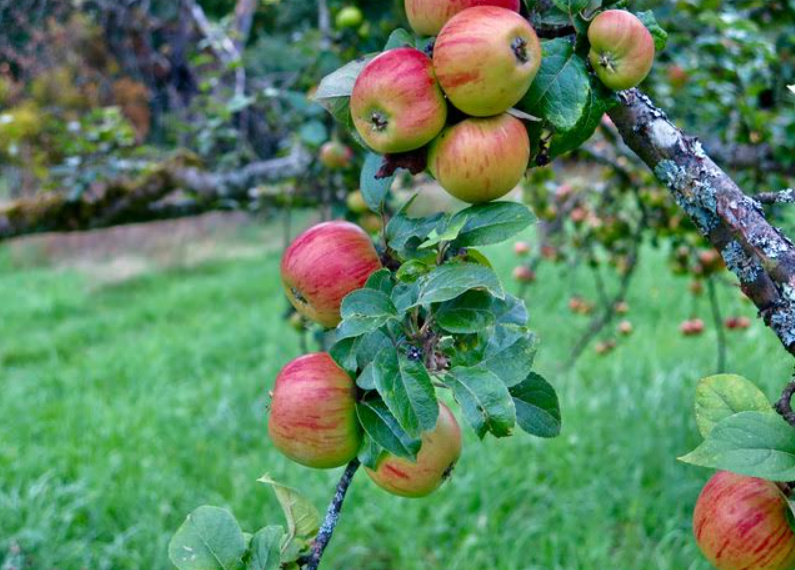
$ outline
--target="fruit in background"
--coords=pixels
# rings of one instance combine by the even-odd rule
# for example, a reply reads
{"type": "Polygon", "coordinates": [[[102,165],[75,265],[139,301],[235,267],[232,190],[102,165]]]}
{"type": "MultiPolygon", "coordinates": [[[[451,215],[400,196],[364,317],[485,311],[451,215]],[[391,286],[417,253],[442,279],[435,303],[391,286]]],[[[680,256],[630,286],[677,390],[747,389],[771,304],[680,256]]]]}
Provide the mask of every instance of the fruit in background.
{"type": "Polygon", "coordinates": [[[631,322],[627,320],[624,320],[619,323],[618,328],[618,332],[624,336],[628,336],[632,334],[633,330],[633,326],[631,322]]]}
{"type": "Polygon", "coordinates": [[[368,213],[369,209],[366,203],[360,190],[355,190],[347,195],[346,200],[346,204],[349,210],[354,213],[359,214],[368,213]]]}
{"type": "Polygon", "coordinates": [[[382,228],[382,222],[381,217],[373,213],[367,213],[360,216],[359,221],[359,225],[366,231],[371,234],[375,234],[380,232],[382,228]]]}
{"type": "Polygon", "coordinates": [[[681,67],[674,64],[667,69],[669,83],[673,89],[678,90],[685,86],[689,80],[689,74],[681,67]]]}
{"type": "Polygon", "coordinates": [[[619,91],[635,87],[645,79],[651,69],[655,55],[654,41],[649,31],[636,16],[626,10],[607,10],[594,18],[589,27],[587,34],[591,46],[589,58],[595,72],[604,85],[613,90],[619,91]]]}
{"type": "Polygon", "coordinates": [[[795,534],[788,524],[788,506],[785,496],[775,483],[762,479],[721,471],[714,475],[704,487],[697,501],[693,517],[693,529],[698,546],[706,558],[719,570],[792,570],[795,566],[795,534]]]}
{"type": "Polygon", "coordinates": [[[503,114],[495,117],[483,118],[469,118],[447,128],[431,143],[428,154],[428,168],[439,183],[448,193],[460,200],[471,203],[487,202],[504,196],[519,184],[527,168],[530,154],[530,143],[526,129],[520,120],[508,114],[503,114]]]}
{"type": "Polygon", "coordinates": [[[625,301],[620,301],[615,304],[615,305],[614,309],[617,314],[624,315],[628,313],[629,311],[629,306],[627,302],[625,301]]]}
{"type": "Polygon", "coordinates": [[[521,283],[533,283],[536,279],[536,274],[528,267],[523,265],[521,266],[517,266],[513,271],[513,275],[514,279],[521,283]]]}
{"type": "Polygon", "coordinates": [[[519,13],[520,5],[520,0],[405,0],[405,8],[407,17],[412,28],[417,34],[425,36],[434,36],[438,34],[446,23],[456,14],[466,9],[477,6],[497,6],[519,13]]]}
{"type": "Polygon", "coordinates": [[[340,29],[347,28],[353,28],[359,26],[363,20],[363,14],[359,8],[355,6],[345,6],[337,14],[335,19],[336,27],[340,29]]]}
{"type": "Polygon", "coordinates": [[[328,141],[321,146],[319,156],[321,163],[326,167],[333,170],[346,168],[350,166],[353,155],[353,151],[347,146],[337,141],[328,141]]]}
{"type": "Polygon", "coordinates": [[[701,271],[702,274],[707,275],[721,271],[724,267],[724,263],[722,258],[718,252],[713,249],[699,251],[698,258],[701,271]]]}
{"type": "Polygon", "coordinates": [[[571,297],[568,303],[569,308],[573,313],[582,315],[586,315],[590,314],[593,310],[593,304],[578,296],[573,296],[575,297],[571,297]]]}
{"type": "Polygon", "coordinates": [[[431,60],[422,52],[413,48],[404,47],[384,52],[368,63],[357,78],[353,88],[350,104],[354,126],[367,145],[377,152],[384,154],[405,152],[423,147],[432,140],[443,128],[447,117],[447,106],[444,96],[435,76],[431,60]]]}
{"type": "Polygon", "coordinates": [[[743,316],[738,317],[729,317],[725,319],[724,324],[727,329],[732,330],[743,330],[749,328],[751,324],[750,318],[743,316]]]}
{"type": "Polygon", "coordinates": [[[595,351],[598,355],[603,356],[608,354],[613,351],[616,347],[616,342],[613,340],[606,341],[601,341],[596,343],[595,347],[595,351]]]}
{"type": "Polygon", "coordinates": [[[704,331],[705,327],[704,322],[698,318],[687,320],[681,323],[680,330],[684,336],[697,336],[701,335],[704,331]]]}
{"type": "Polygon", "coordinates": [[[530,251],[530,246],[527,242],[519,241],[514,244],[514,250],[515,254],[522,257],[528,255],[530,251]]]}
{"type": "Polygon", "coordinates": [[[287,296],[297,311],[305,317],[326,327],[334,327],[340,322],[340,303],[348,293],[363,286],[370,274],[381,268],[380,259],[367,233],[355,224],[339,221],[319,223],[297,237],[285,251],[281,263],[281,278],[287,296]]]}
{"type": "Polygon", "coordinates": [[[482,117],[496,115],[514,106],[525,95],[537,73],[541,60],[541,47],[533,27],[518,13],[504,8],[489,6],[480,6],[464,10],[449,20],[436,39],[433,55],[433,63],[440,85],[454,106],[469,115],[482,117]]]}
{"type": "Polygon", "coordinates": [[[556,247],[548,245],[542,245],[540,249],[541,255],[544,259],[551,261],[558,261],[561,257],[559,250],[556,247]]]}
{"type": "Polygon", "coordinates": [[[584,222],[588,216],[589,213],[587,209],[581,206],[579,206],[572,209],[570,213],[570,218],[574,223],[578,224],[584,222]]]}
{"type": "Polygon", "coordinates": [[[332,468],[346,464],[356,456],[362,439],[362,432],[355,412],[356,390],[354,382],[346,372],[339,367],[326,352],[308,354],[295,359],[286,365],[277,376],[271,400],[269,422],[269,435],[275,446],[289,458],[305,466],[319,468],[332,468]]]}
{"type": "Polygon", "coordinates": [[[375,470],[367,468],[366,472],[376,485],[389,492],[404,497],[417,498],[427,496],[438,488],[449,476],[461,453],[462,445],[461,432],[456,418],[445,404],[440,403],[439,415],[435,429],[421,434],[422,446],[418,454],[416,463],[387,453],[378,463],[375,470]]]}
{"type": "Polygon", "coordinates": [[[689,291],[695,296],[699,296],[703,294],[704,287],[702,280],[692,280],[689,285],[689,291]]]}

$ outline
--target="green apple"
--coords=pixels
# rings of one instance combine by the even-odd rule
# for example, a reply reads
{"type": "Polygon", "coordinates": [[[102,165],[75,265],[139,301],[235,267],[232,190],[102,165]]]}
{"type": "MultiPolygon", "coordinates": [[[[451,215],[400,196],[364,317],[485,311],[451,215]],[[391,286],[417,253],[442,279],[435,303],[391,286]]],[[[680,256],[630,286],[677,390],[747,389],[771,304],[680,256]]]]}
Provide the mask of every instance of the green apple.
{"type": "Polygon", "coordinates": [[[589,27],[587,34],[591,46],[589,58],[594,71],[605,86],[616,91],[629,89],[638,85],[646,78],[652,66],[655,55],[655,46],[651,34],[641,21],[633,14],[624,10],[607,10],[594,18],[589,27]]]}

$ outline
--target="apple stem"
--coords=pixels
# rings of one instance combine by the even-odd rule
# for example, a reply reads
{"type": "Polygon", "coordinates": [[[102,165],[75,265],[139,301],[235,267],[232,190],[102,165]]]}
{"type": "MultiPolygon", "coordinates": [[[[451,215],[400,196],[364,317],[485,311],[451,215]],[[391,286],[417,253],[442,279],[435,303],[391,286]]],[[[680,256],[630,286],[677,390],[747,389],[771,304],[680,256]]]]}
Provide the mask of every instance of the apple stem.
{"type": "Polygon", "coordinates": [[[795,377],[784,389],[780,399],[774,406],[775,410],[793,427],[795,427],[795,412],[792,407],[792,398],[795,393],[795,377]]]}
{"type": "Polygon", "coordinates": [[[388,125],[388,121],[386,117],[382,113],[378,111],[374,111],[371,115],[371,122],[375,130],[380,132],[386,129],[388,125]]]}
{"type": "Polygon", "coordinates": [[[323,554],[331,539],[338,522],[343,503],[354,476],[360,465],[359,459],[354,458],[347,466],[337,485],[334,496],[327,509],[324,520],[316,537],[312,546],[312,553],[300,563],[305,570],[317,570],[320,564],[323,554]]]}
{"type": "Polygon", "coordinates": [[[600,65],[605,68],[612,73],[616,70],[611,54],[603,54],[600,56],[599,63],[600,65]]]}

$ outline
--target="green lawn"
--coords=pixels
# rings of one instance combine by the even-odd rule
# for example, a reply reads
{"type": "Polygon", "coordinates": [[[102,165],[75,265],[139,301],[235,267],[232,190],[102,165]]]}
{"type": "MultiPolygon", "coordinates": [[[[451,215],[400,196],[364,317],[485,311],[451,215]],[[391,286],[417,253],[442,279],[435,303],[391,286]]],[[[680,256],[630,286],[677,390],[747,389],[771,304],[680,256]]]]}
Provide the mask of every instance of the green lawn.
{"type": "MultiPolygon", "coordinates": [[[[191,269],[169,269],[98,288],[77,272],[19,264],[0,251],[0,567],[44,570],[167,569],[166,543],[187,512],[206,502],[229,507],[249,531],[282,518],[269,489],[255,481],[263,473],[301,489],[323,510],[340,471],[311,471],[284,460],[268,442],[265,426],[266,395],[279,368],[298,353],[298,337],[280,319],[285,306],[278,282],[278,253],[254,259],[210,262],[191,269]]],[[[671,278],[660,255],[646,255],[630,298],[635,334],[609,358],[597,357],[591,349],[570,374],[556,371],[585,321],[565,309],[571,293],[589,293],[590,276],[547,268],[528,296],[532,326],[543,338],[537,366],[559,390],[564,417],[563,436],[548,442],[521,436],[481,444],[468,432],[463,456],[452,481],[427,500],[411,501],[383,494],[361,474],[354,485],[323,568],[375,570],[707,569],[691,538],[690,514],[696,495],[710,473],[675,461],[698,441],[691,409],[696,380],[714,371],[714,331],[699,339],[683,339],[677,328],[692,306],[684,282],[671,278]]],[[[748,332],[730,335],[729,369],[759,381],[770,397],[787,377],[791,363],[770,333],[757,323],[748,332]]],[[[754,315],[732,290],[724,287],[724,311],[754,315]]],[[[489,251],[504,276],[510,271],[512,252],[507,246],[489,251]]]]}

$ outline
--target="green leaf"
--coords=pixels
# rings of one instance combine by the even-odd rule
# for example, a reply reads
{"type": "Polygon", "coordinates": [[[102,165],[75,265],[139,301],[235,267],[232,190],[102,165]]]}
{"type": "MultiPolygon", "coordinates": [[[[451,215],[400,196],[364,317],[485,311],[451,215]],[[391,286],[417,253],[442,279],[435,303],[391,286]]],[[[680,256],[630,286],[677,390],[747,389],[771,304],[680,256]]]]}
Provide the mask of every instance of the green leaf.
{"type": "Polygon", "coordinates": [[[466,263],[448,263],[435,269],[427,275],[418,280],[419,294],[415,305],[427,305],[447,301],[455,298],[470,290],[476,289],[485,290],[499,298],[504,298],[504,293],[498,278],[492,269],[481,265],[466,263]]]}
{"type": "Polygon", "coordinates": [[[423,241],[427,238],[431,231],[433,231],[443,217],[441,213],[428,217],[412,218],[407,215],[407,210],[417,195],[414,196],[389,220],[386,229],[387,240],[390,247],[398,252],[402,252],[411,247],[415,248],[423,241]]]}
{"type": "Polygon", "coordinates": [[[318,534],[321,518],[315,506],[306,498],[296,490],[276,482],[267,474],[259,478],[258,482],[271,486],[284,513],[288,527],[288,534],[290,539],[311,540],[318,534]]]}
{"type": "Polygon", "coordinates": [[[168,550],[171,562],[181,570],[236,570],[241,563],[246,547],[244,535],[235,517],[227,510],[211,506],[201,506],[190,513],[170,541],[168,550]]]}
{"type": "Polygon", "coordinates": [[[659,25],[652,11],[645,11],[636,14],[637,16],[650,32],[654,41],[656,53],[661,52],[666,46],[668,37],[668,33],[659,25]]]}
{"type": "Polygon", "coordinates": [[[341,311],[342,321],[338,326],[336,331],[338,340],[353,337],[372,332],[379,328],[391,320],[398,319],[398,312],[391,300],[389,295],[379,290],[366,288],[361,288],[350,293],[342,300],[341,311]]]}
{"type": "Polygon", "coordinates": [[[398,284],[394,289],[391,298],[396,308],[401,314],[406,312],[411,307],[415,306],[417,302],[419,294],[419,289],[418,282],[407,284],[398,284]]]}
{"type": "Polygon", "coordinates": [[[588,92],[585,106],[579,120],[573,128],[567,131],[556,133],[553,137],[550,144],[550,159],[565,153],[578,148],[590,138],[598,127],[604,114],[618,102],[613,92],[606,89],[594,75],[590,77],[590,88],[588,92]]]}
{"type": "Polygon", "coordinates": [[[411,259],[401,265],[396,274],[396,278],[400,281],[406,283],[414,283],[422,276],[426,274],[431,270],[431,266],[417,259],[411,259]]]}
{"type": "Polygon", "coordinates": [[[402,429],[383,401],[379,398],[370,397],[364,399],[356,404],[356,412],[363,429],[368,436],[385,450],[397,456],[414,461],[421,446],[421,440],[410,436],[402,429]]]}
{"type": "Polygon", "coordinates": [[[527,310],[524,301],[513,295],[506,294],[505,299],[492,299],[492,311],[496,317],[497,324],[525,326],[528,320],[527,310]]]}
{"type": "Polygon", "coordinates": [[[458,247],[496,244],[504,241],[525,229],[535,221],[535,217],[527,206],[513,202],[493,202],[485,204],[475,205],[461,211],[453,217],[451,224],[461,220],[465,222],[455,242],[458,247]]]}
{"type": "Polygon", "coordinates": [[[473,290],[467,292],[455,299],[440,304],[434,312],[435,321],[443,329],[454,334],[467,334],[476,333],[489,327],[496,321],[495,316],[491,310],[493,302],[491,295],[486,292],[473,290]]]}
{"type": "Polygon", "coordinates": [[[542,43],[542,61],[540,69],[528,92],[517,106],[522,110],[547,119],[558,131],[567,131],[575,127],[580,120],[587,104],[590,85],[585,62],[574,51],[572,44],[566,38],[558,38],[542,43]]]}
{"type": "Polygon", "coordinates": [[[376,178],[376,175],[380,169],[384,158],[380,155],[371,152],[366,155],[360,175],[360,190],[365,201],[369,209],[374,212],[379,213],[384,204],[394,179],[394,175],[382,178],[376,178]]]}
{"type": "Polygon", "coordinates": [[[713,427],[706,439],[697,449],[679,459],[684,462],[705,467],[731,471],[739,474],[767,479],[773,481],[788,481],[795,480],[795,440],[792,427],[776,414],[752,411],[748,411],[735,414],[725,418],[713,427]]]}
{"type": "Polygon", "coordinates": [[[323,78],[313,96],[314,100],[325,106],[327,105],[327,100],[331,100],[342,97],[350,97],[356,80],[363,69],[377,54],[368,54],[352,61],[323,78]]]}
{"type": "Polygon", "coordinates": [[[284,537],[284,529],[279,526],[268,526],[261,529],[252,537],[249,548],[249,553],[246,562],[246,570],[277,570],[280,566],[280,556],[281,544],[284,537]]]}
{"type": "Polygon", "coordinates": [[[531,372],[525,380],[510,388],[509,391],[516,407],[517,423],[521,429],[532,435],[544,438],[551,438],[559,435],[561,428],[561,417],[558,398],[554,389],[542,376],[531,372]]]}
{"type": "Polygon", "coordinates": [[[387,295],[391,295],[394,285],[391,272],[387,268],[383,268],[369,275],[364,287],[368,289],[372,289],[380,291],[387,295]]]}
{"type": "Polygon", "coordinates": [[[704,378],[699,383],[696,390],[695,407],[696,421],[702,436],[706,438],[717,424],[729,416],[746,411],[756,411],[775,414],[771,404],[763,393],[752,382],[738,375],[726,374],[721,374],[704,378]]]}
{"type": "Polygon", "coordinates": [[[465,368],[459,367],[451,370],[446,374],[443,381],[452,388],[456,401],[460,404],[466,420],[481,440],[488,431],[497,437],[509,436],[516,421],[516,409],[512,398],[505,384],[495,375],[491,371],[478,367],[465,368]]]}
{"type": "Polygon", "coordinates": [[[426,249],[435,246],[444,240],[448,242],[456,239],[461,231],[466,222],[466,218],[453,218],[446,223],[440,224],[441,226],[432,230],[428,237],[419,247],[421,249],[426,249]]]}
{"type": "Polygon", "coordinates": [[[377,443],[365,432],[362,443],[359,449],[357,456],[362,465],[371,469],[376,469],[378,461],[385,450],[377,443]]]}
{"type": "Polygon", "coordinates": [[[489,370],[499,377],[506,386],[511,387],[523,381],[531,371],[537,350],[535,334],[529,333],[524,328],[518,329],[513,327],[499,326],[489,336],[488,340],[480,366],[489,370]]]}
{"type": "Polygon", "coordinates": [[[569,14],[573,15],[579,12],[585,8],[590,4],[590,0],[553,0],[553,2],[560,10],[569,14]]]}
{"type": "Polygon", "coordinates": [[[386,51],[402,47],[415,47],[413,37],[409,32],[402,28],[398,28],[391,33],[384,47],[384,51],[386,51]]]}

